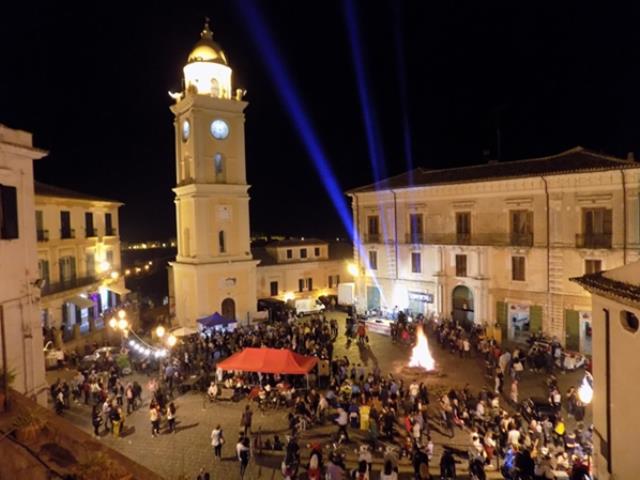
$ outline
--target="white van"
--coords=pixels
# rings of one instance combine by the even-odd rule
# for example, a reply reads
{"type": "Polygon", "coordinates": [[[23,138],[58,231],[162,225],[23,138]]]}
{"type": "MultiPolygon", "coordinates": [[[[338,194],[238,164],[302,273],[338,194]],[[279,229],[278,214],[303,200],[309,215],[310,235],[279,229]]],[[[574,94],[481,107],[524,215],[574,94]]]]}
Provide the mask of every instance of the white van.
{"type": "Polygon", "coordinates": [[[299,315],[318,313],[322,312],[325,308],[321,301],[316,299],[309,298],[307,299],[296,299],[294,303],[296,314],[299,315]]]}

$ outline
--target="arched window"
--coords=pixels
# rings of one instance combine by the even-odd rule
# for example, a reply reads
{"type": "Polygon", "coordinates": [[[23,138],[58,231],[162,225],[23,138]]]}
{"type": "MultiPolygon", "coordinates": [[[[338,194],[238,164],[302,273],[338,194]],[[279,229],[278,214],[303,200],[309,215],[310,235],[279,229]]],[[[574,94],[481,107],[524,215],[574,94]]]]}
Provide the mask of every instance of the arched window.
{"type": "Polygon", "coordinates": [[[219,97],[220,90],[218,81],[216,78],[212,78],[211,81],[211,96],[214,97],[219,97]]]}
{"type": "Polygon", "coordinates": [[[624,329],[631,333],[635,333],[639,330],[640,326],[640,321],[636,315],[630,311],[622,310],[620,315],[621,317],[621,322],[624,329]]]}
{"type": "Polygon", "coordinates": [[[220,153],[216,153],[214,156],[214,170],[216,182],[221,183],[225,181],[225,173],[224,156],[220,153]]]}
{"type": "Polygon", "coordinates": [[[219,248],[220,253],[225,253],[226,251],[225,236],[225,232],[222,230],[218,232],[219,248]]]}

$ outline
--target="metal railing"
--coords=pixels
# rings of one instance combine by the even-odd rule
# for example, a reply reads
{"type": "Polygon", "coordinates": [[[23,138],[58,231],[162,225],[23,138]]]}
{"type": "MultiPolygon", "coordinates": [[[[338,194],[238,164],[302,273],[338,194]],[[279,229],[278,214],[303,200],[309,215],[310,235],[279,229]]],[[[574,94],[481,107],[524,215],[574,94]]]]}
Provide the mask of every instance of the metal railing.
{"type": "Polygon", "coordinates": [[[49,241],[49,231],[44,229],[38,229],[37,232],[37,241],[40,242],[44,242],[49,241]]]}
{"type": "Polygon", "coordinates": [[[60,238],[63,239],[74,239],[75,237],[75,229],[61,229],[60,232],[60,238]]]}
{"type": "Polygon", "coordinates": [[[529,247],[533,245],[533,233],[518,233],[512,232],[510,235],[510,245],[513,246],[529,246],[529,247]]]}
{"type": "Polygon", "coordinates": [[[91,228],[87,227],[86,229],[85,227],[85,234],[86,238],[97,237],[97,229],[95,228],[91,228]]]}
{"type": "Polygon", "coordinates": [[[425,236],[423,232],[410,232],[412,233],[407,233],[405,237],[405,240],[407,244],[422,244],[426,243],[425,240],[425,236]]]}
{"type": "Polygon", "coordinates": [[[576,234],[576,248],[605,248],[609,249],[612,248],[612,233],[583,233],[581,234],[576,234]]]}
{"type": "Polygon", "coordinates": [[[42,287],[41,291],[42,295],[50,295],[64,291],[82,287],[89,285],[100,280],[95,276],[86,276],[84,277],[76,277],[53,283],[48,282],[42,287]]]}
{"type": "Polygon", "coordinates": [[[364,243],[380,243],[382,239],[382,235],[378,233],[365,233],[363,237],[364,239],[364,243]]]}
{"type": "Polygon", "coordinates": [[[106,228],[105,231],[105,236],[117,236],[117,229],[112,227],[113,228],[106,228]]]}

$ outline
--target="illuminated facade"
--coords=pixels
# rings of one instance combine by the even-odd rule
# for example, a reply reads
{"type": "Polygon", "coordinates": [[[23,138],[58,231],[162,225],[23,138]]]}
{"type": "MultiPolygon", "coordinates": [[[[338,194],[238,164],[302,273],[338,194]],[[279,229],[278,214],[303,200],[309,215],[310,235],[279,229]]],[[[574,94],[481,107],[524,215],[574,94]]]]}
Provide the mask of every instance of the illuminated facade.
{"type": "Polygon", "coordinates": [[[591,306],[588,292],[569,281],[570,277],[593,271],[613,268],[638,259],[640,251],[639,163],[597,154],[578,147],[560,154],[543,158],[439,170],[421,169],[350,191],[355,224],[363,246],[354,251],[362,272],[357,283],[358,307],[362,310],[374,308],[408,308],[415,313],[432,313],[466,322],[497,326],[495,334],[509,340],[524,341],[531,332],[541,331],[557,337],[571,349],[591,352],[591,306]]]}
{"type": "Polygon", "coordinates": [[[640,423],[640,413],[637,407],[637,399],[640,394],[640,385],[631,379],[640,377],[640,360],[638,353],[640,346],[640,261],[598,274],[587,275],[572,279],[591,292],[593,313],[593,414],[595,473],[599,480],[635,480],[638,476],[638,454],[630,447],[637,437],[637,427],[640,423]]]}
{"type": "Polygon", "coordinates": [[[247,320],[256,312],[256,262],[250,252],[249,199],[245,168],[244,111],[248,104],[242,100],[242,91],[237,91],[235,96],[231,97],[231,72],[224,53],[213,40],[207,23],[200,39],[189,56],[184,70],[185,92],[170,94],[177,102],[170,108],[175,117],[176,167],[177,184],[174,189],[177,221],[177,254],[175,262],[171,262],[174,300],[171,306],[178,324],[185,326],[194,326],[197,319],[217,311],[226,317],[247,320]]]}
{"type": "Polygon", "coordinates": [[[72,339],[104,326],[101,314],[106,310],[119,304],[122,296],[129,292],[124,285],[124,278],[120,274],[120,242],[118,224],[118,209],[122,203],[36,182],[35,187],[35,212],[38,271],[42,282],[41,313],[42,326],[50,333],[53,341],[60,347],[63,341],[72,339]]]}
{"type": "Polygon", "coordinates": [[[34,209],[33,161],[42,158],[48,153],[33,147],[31,133],[11,129],[0,124],[0,314],[4,329],[0,350],[7,348],[1,358],[6,356],[7,364],[1,366],[16,375],[11,387],[29,396],[36,396],[41,403],[46,404],[47,386],[45,381],[44,358],[42,347],[42,332],[39,315],[38,269],[36,255],[36,235],[34,209]]]}
{"type": "Polygon", "coordinates": [[[275,298],[286,301],[295,299],[306,298],[314,299],[320,296],[337,294],[337,287],[339,283],[352,280],[347,270],[348,261],[352,259],[352,248],[350,244],[337,242],[331,243],[316,239],[284,239],[268,243],[263,247],[253,248],[253,256],[261,261],[257,269],[257,298],[275,298]]]}

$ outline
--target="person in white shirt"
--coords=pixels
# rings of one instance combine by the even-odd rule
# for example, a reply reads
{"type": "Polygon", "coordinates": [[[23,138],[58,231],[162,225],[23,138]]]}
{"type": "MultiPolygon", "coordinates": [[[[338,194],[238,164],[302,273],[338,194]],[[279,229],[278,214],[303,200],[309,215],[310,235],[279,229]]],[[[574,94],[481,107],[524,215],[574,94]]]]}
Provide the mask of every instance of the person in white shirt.
{"type": "Polygon", "coordinates": [[[513,445],[511,446],[517,447],[519,444],[521,434],[519,430],[517,429],[516,428],[514,424],[512,424],[509,431],[508,430],[507,439],[508,444],[513,445]]]}
{"type": "Polygon", "coordinates": [[[219,460],[221,460],[221,456],[222,446],[224,442],[223,432],[221,427],[219,424],[211,431],[211,444],[214,450],[214,457],[219,460]]]}

